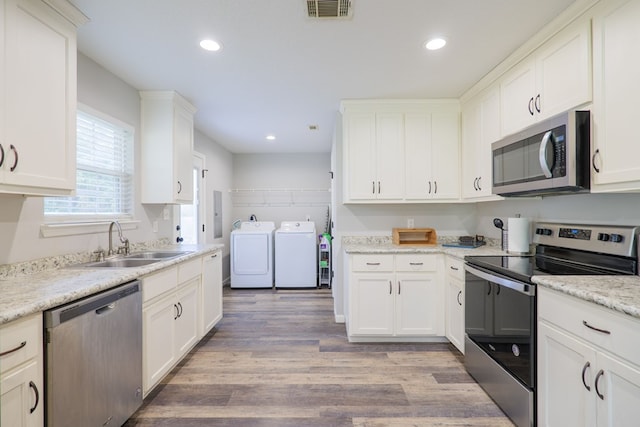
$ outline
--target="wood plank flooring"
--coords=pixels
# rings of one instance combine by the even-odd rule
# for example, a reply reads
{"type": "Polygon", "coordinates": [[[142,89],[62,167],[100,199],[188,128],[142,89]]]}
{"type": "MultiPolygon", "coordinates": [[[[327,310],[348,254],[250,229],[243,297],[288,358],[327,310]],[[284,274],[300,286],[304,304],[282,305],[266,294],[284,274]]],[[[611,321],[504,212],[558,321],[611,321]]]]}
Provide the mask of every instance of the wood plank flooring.
{"type": "Polygon", "coordinates": [[[448,344],[352,344],[347,341],[344,325],[334,323],[331,290],[247,290],[224,288],[224,318],[163,381],[147,398],[141,408],[124,426],[169,426],[176,427],[226,426],[241,427],[340,427],[479,426],[496,427],[513,425],[509,420],[464,370],[460,353],[448,344]]]}

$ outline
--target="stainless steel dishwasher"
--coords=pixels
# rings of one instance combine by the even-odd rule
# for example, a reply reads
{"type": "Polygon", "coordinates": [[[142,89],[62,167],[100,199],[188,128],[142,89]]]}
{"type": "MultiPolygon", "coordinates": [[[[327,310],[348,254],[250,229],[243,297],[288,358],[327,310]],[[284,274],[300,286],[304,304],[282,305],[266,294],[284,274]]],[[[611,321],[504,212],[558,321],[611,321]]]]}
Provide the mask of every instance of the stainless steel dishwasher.
{"type": "Polygon", "coordinates": [[[45,415],[48,427],[66,427],[121,426],[142,405],[142,314],[140,282],[134,281],[106,291],[45,312],[45,335],[46,357],[45,365],[46,395],[45,415]]]}

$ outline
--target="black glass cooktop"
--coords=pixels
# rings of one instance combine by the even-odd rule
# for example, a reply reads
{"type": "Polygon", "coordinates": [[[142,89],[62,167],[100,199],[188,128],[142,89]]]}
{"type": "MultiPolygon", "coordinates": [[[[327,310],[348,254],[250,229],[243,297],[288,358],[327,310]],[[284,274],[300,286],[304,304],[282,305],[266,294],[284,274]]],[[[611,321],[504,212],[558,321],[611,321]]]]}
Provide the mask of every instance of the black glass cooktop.
{"type": "Polygon", "coordinates": [[[536,255],[524,256],[468,256],[464,258],[467,263],[525,282],[530,282],[531,277],[535,275],[609,275],[636,274],[636,261],[627,258],[588,253],[577,251],[566,251],[560,252],[554,248],[547,251],[541,250],[536,255]]]}

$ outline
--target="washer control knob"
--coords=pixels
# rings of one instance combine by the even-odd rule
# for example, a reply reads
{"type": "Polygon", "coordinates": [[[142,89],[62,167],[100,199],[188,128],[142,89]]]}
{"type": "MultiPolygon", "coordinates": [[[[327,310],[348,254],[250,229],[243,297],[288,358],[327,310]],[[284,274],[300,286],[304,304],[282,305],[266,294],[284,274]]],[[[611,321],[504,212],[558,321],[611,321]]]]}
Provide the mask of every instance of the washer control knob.
{"type": "Polygon", "coordinates": [[[611,241],[616,243],[620,243],[623,242],[624,238],[624,236],[619,234],[611,234],[611,241]]]}

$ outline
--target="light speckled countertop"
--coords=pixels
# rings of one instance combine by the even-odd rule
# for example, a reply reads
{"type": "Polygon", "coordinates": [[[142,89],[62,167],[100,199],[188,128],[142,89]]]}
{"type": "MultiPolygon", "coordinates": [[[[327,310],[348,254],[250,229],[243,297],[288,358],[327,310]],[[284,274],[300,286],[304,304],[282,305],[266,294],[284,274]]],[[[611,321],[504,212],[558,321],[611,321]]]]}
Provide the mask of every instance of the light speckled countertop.
{"type": "Polygon", "coordinates": [[[102,291],[151,273],[196,257],[222,250],[223,245],[173,245],[155,248],[155,250],[166,251],[176,250],[193,252],[178,257],[139,267],[127,268],[76,268],[72,267],[46,270],[32,274],[0,279],[0,325],[30,314],[46,310],[83,297],[102,291]]]}
{"type": "Polygon", "coordinates": [[[640,319],[640,276],[548,276],[533,276],[532,281],[537,284],[611,309],[640,319]]]}
{"type": "MultiPolygon", "coordinates": [[[[635,317],[640,319],[640,276],[549,276],[533,276],[532,281],[537,284],[616,311],[635,317]]],[[[486,245],[473,249],[447,247],[440,245],[430,246],[394,245],[389,238],[375,238],[348,237],[343,240],[343,250],[348,254],[417,253],[441,253],[463,259],[467,256],[513,255],[504,252],[497,246],[486,245]]]]}

